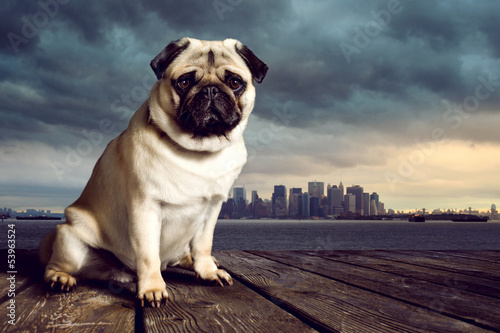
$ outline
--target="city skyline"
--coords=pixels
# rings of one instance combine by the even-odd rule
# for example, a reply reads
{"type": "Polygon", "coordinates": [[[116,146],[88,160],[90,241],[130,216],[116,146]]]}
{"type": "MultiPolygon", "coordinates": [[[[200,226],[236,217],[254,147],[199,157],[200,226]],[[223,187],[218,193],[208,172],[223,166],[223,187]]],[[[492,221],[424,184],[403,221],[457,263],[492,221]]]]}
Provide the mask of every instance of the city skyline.
{"type": "Polygon", "coordinates": [[[275,185],[271,200],[260,197],[257,190],[252,190],[250,201],[246,196],[246,187],[235,187],[231,190],[235,193],[224,202],[219,215],[219,219],[259,219],[263,218],[286,219],[326,219],[349,220],[356,219],[381,220],[385,218],[405,218],[413,214],[431,215],[440,217],[444,214],[477,214],[489,216],[490,218],[498,220],[498,212],[494,203],[489,209],[484,211],[475,210],[470,207],[463,209],[434,209],[422,208],[409,211],[396,211],[385,206],[377,192],[368,193],[361,185],[344,186],[342,182],[337,185],[328,184],[325,195],[325,183],[314,181],[307,184],[308,193],[300,188],[288,188],[284,185],[275,185]]]}
{"type": "Polygon", "coordinates": [[[67,2],[58,6],[44,6],[45,2],[2,2],[4,20],[0,29],[0,112],[0,203],[17,209],[40,208],[61,211],[79,197],[97,160],[108,143],[125,129],[133,113],[145,101],[156,78],[148,63],[171,41],[186,36],[207,40],[239,39],[270,67],[266,79],[256,89],[256,103],[244,135],[248,152],[248,162],[234,185],[258,190],[263,196],[271,199],[274,184],[306,189],[303,183],[314,179],[328,183],[360,184],[381,194],[388,206],[396,210],[472,207],[484,211],[500,199],[500,40],[497,32],[500,28],[500,6],[494,1],[473,2],[360,0],[355,2],[335,0],[323,2],[285,1],[232,1],[224,11],[207,1],[171,2],[139,1],[125,4],[111,0],[104,3],[67,2]]]}
{"type": "MultiPolygon", "coordinates": [[[[440,205],[439,204],[430,206],[416,207],[405,209],[396,209],[391,207],[390,203],[384,208],[387,210],[391,210],[403,212],[412,212],[427,208],[428,211],[439,210],[445,210],[460,211],[471,207],[478,212],[487,212],[491,209],[491,205],[494,205],[494,201],[486,207],[475,207],[470,205],[460,206],[455,205],[450,206],[440,205]]],[[[61,209],[59,205],[49,207],[45,206],[38,206],[27,203],[17,207],[12,207],[8,205],[4,205],[0,204],[0,208],[9,206],[8,208],[20,212],[25,212],[28,210],[35,210],[48,211],[57,214],[63,213],[65,206],[61,209]]],[[[323,184],[323,191],[319,191],[319,195],[325,195],[325,186],[324,184],[337,186],[339,185],[327,182],[320,182],[316,180],[312,181],[300,183],[296,186],[289,187],[286,185],[281,184],[277,186],[283,186],[287,189],[298,188],[302,189],[308,187],[308,191],[302,193],[309,193],[310,187],[312,183],[323,184]],[[301,185],[300,184],[307,184],[307,186],[301,185]]],[[[246,196],[247,187],[243,185],[237,185],[238,181],[232,186],[227,198],[232,198],[246,196]],[[241,191],[236,194],[236,190],[241,188],[243,189],[243,194],[241,191]]],[[[273,193],[273,189],[256,190],[252,189],[249,191],[259,193],[259,198],[272,202],[273,193]]],[[[343,184],[341,179],[338,184],[345,186],[343,188],[361,186],[354,183],[350,185],[343,184]]],[[[72,202],[78,198],[79,194],[73,198],[69,200],[72,202]]],[[[380,195],[380,193],[369,190],[374,193],[380,195]]],[[[274,188],[277,185],[273,185],[274,188]]]]}

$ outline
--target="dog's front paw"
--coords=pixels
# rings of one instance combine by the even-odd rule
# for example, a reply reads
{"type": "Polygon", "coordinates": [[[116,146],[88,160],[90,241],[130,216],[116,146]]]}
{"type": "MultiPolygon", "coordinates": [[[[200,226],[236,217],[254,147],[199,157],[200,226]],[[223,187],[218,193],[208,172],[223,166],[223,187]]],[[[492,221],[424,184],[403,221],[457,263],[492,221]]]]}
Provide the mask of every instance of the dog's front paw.
{"type": "Polygon", "coordinates": [[[66,292],[73,291],[76,287],[76,279],[72,276],[66,273],[62,272],[54,272],[46,279],[49,281],[47,281],[50,285],[51,289],[58,292],[66,292]]]}
{"type": "Polygon", "coordinates": [[[155,307],[159,308],[162,304],[166,304],[166,303],[168,299],[168,293],[165,287],[164,289],[154,289],[148,290],[144,292],[139,292],[137,296],[141,303],[142,308],[143,307],[148,303],[153,307],[155,307]]]}
{"type": "Polygon", "coordinates": [[[197,277],[206,282],[215,283],[223,287],[224,287],[224,284],[230,285],[234,284],[231,277],[225,270],[221,269],[216,269],[218,270],[213,271],[203,274],[198,274],[197,277]]]}

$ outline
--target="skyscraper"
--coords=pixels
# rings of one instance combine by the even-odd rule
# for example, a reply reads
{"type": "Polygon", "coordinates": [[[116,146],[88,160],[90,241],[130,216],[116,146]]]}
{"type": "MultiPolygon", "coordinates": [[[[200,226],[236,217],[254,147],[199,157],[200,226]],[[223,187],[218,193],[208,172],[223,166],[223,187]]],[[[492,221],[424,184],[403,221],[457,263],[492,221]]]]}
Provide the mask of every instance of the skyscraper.
{"type": "Polygon", "coordinates": [[[370,194],[368,193],[363,193],[363,215],[367,216],[370,215],[370,194]]]}
{"type": "Polygon", "coordinates": [[[335,216],[341,214],[343,211],[343,197],[344,197],[343,193],[343,189],[334,185],[330,188],[332,200],[331,201],[332,206],[331,210],[331,214],[335,216]]]}
{"type": "Polygon", "coordinates": [[[356,197],[355,195],[351,193],[347,193],[344,197],[344,212],[347,213],[355,213],[356,211],[356,197]]]}
{"type": "Polygon", "coordinates": [[[307,192],[302,194],[302,214],[301,216],[305,217],[309,217],[310,215],[310,200],[309,195],[307,192]]]}
{"type": "Polygon", "coordinates": [[[287,211],[286,198],[286,187],[283,185],[278,185],[274,186],[274,192],[272,195],[272,216],[275,217],[281,217],[286,216],[287,211]]]}
{"type": "Polygon", "coordinates": [[[235,203],[236,209],[236,218],[241,218],[246,216],[246,191],[244,187],[234,187],[233,190],[233,199],[235,203]]]}
{"type": "Polygon", "coordinates": [[[244,187],[234,187],[233,190],[233,198],[236,202],[238,200],[236,199],[242,198],[246,201],[246,191],[244,187]]]}
{"type": "Polygon", "coordinates": [[[378,207],[379,201],[379,195],[375,192],[373,192],[370,196],[370,201],[375,200],[376,207],[378,207]]]}
{"type": "Polygon", "coordinates": [[[258,198],[258,195],[256,190],[252,190],[251,195],[251,203],[254,204],[256,199],[258,198]]]}
{"type": "Polygon", "coordinates": [[[362,187],[358,185],[354,185],[352,186],[347,188],[346,192],[354,195],[356,199],[356,208],[354,212],[363,215],[363,187],[362,187]]]}
{"type": "Polygon", "coordinates": [[[370,202],[370,215],[379,215],[378,212],[378,205],[376,203],[375,199],[372,199],[370,202]]]}
{"type": "Polygon", "coordinates": [[[379,202],[378,207],[378,211],[379,215],[385,215],[386,212],[385,211],[384,203],[383,202],[379,202]]]}
{"type": "Polygon", "coordinates": [[[290,191],[289,195],[288,216],[291,217],[298,217],[302,215],[302,189],[300,188],[291,188],[290,191]]]}
{"type": "Polygon", "coordinates": [[[492,204],[491,207],[491,220],[497,220],[499,219],[499,215],[495,204],[492,204]]]}
{"type": "Polygon", "coordinates": [[[315,182],[309,182],[308,185],[308,191],[310,198],[317,197],[321,199],[322,195],[323,197],[325,193],[324,190],[324,182],[319,182],[313,181],[315,182]]]}
{"type": "Polygon", "coordinates": [[[321,216],[320,207],[320,198],[315,196],[314,197],[310,197],[310,216],[316,217],[320,217],[321,216]]]}

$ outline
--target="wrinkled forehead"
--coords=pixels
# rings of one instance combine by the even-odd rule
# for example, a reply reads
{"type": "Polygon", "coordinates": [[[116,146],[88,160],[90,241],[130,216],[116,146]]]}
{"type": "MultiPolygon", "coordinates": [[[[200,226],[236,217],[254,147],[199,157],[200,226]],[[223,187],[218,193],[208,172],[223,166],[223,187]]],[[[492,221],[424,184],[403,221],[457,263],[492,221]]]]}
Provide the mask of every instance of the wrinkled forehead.
{"type": "Polygon", "coordinates": [[[243,59],[236,53],[235,43],[225,43],[222,41],[202,41],[197,40],[191,41],[191,45],[175,60],[177,66],[173,66],[177,74],[179,71],[186,71],[190,68],[202,68],[205,73],[209,73],[213,71],[229,70],[246,78],[251,75],[243,59]]]}

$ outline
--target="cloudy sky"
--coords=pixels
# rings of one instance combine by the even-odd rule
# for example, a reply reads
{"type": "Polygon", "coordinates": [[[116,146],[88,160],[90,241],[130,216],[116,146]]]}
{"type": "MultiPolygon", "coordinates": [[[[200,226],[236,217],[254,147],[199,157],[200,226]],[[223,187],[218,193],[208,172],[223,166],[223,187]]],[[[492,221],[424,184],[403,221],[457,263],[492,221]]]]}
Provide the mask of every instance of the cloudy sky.
{"type": "Polygon", "coordinates": [[[1,2],[0,97],[0,206],[17,209],[40,208],[60,211],[77,198],[89,177],[93,166],[108,142],[126,128],[130,116],[146,98],[155,78],[148,64],[170,41],[186,36],[202,39],[238,38],[270,66],[269,74],[257,89],[257,102],[246,133],[249,160],[236,184],[259,192],[261,197],[270,198],[274,184],[307,189],[307,182],[315,180],[333,184],[359,184],[368,192],[378,192],[386,207],[398,210],[471,207],[488,210],[492,203],[500,204],[500,10],[497,1],[411,1],[407,0],[323,1],[206,0],[192,1],[83,1],[53,0],[27,1],[6,0],[1,2]]]}

